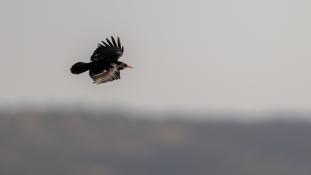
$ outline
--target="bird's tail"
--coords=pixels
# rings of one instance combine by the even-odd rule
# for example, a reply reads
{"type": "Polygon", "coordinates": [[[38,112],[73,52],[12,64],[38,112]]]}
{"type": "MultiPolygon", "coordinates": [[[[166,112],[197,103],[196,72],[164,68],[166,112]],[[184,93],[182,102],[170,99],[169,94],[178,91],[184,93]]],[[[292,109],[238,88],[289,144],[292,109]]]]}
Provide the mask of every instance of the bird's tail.
{"type": "Polygon", "coordinates": [[[79,74],[84,72],[88,70],[89,70],[90,66],[90,63],[76,62],[78,63],[76,63],[72,66],[70,70],[71,70],[71,73],[75,74],[79,74]]]}

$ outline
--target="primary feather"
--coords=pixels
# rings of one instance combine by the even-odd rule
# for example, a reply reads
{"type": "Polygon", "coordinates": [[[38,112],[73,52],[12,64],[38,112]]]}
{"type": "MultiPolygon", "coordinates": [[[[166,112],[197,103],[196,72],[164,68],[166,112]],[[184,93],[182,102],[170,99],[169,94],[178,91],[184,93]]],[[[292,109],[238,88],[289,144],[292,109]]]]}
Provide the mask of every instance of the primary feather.
{"type": "Polygon", "coordinates": [[[113,37],[111,37],[112,43],[107,37],[106,42],[102,41],[100,41],[104,44],[98,44],[98,46],[91,56],[91,61],[101,60],[110,62],[115,61],[116,61],[122,56],[124,49],[122,49],[123,47],[121,44],[119,37],[118,38],[118,45],[115,41],[113,37]]]}

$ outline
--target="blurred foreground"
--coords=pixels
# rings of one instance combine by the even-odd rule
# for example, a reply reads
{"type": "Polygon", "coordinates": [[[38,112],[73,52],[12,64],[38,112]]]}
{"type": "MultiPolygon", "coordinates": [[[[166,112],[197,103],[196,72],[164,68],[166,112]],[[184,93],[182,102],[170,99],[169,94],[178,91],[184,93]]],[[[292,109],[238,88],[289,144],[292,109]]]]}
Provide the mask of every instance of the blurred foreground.
{"type": "Polygon", "coordinates": [[[180,119],[156,120],[149,117],[157,114],[148,114],[150,116],[129,117],[121,113],[92,113],[84,111],[76,111],[72,110],[64,111],[52,110],[48,112],[27,110],[18,112],[0,112],[0,175],[7,175],[205,175],[209,174],[216,175],[311,175],[311,123],[294,121],[290,122],[280,122],[276,121],[251,123],[244,123],[225,121],[190,120],[180,119]]]}

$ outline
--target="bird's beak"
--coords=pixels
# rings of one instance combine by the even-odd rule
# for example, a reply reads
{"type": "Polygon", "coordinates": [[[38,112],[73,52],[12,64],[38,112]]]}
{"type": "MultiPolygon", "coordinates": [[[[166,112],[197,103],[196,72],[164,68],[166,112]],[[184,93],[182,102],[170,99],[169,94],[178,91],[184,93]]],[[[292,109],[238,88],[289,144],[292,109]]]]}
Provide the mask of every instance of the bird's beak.
{"type": "Polygon", "coordinates": [[[131,66],[129,64],[128,66],[127,64],[127,68],[135,69],[131,66]]]}

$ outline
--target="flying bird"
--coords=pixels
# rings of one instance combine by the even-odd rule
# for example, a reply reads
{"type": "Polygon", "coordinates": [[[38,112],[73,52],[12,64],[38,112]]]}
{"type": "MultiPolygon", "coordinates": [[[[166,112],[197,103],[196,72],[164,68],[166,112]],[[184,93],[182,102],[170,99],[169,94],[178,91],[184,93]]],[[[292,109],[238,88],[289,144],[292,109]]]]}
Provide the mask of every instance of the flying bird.
{"type": "Polygon", "coordinates": [[[98,84],[105,83],[111,81],[120,79],[120,70],[127,68],[133,68],[133,67],[123,62],[118,61],[121,56],[122,56],[124,51],[124,47],[122,45],[121,47],[121,42],[119,37],[117,38],[117,42],[111,35],[111,42],[107,37],[106,39],[106,43],[105,41],[101,41],[101,42],[93,53],[90,59],[92,61],[88,62],[90,63],[78,62],[72,65],[71,69],[71,73],[76,74],[80,74],[84,72],[89,71],[89,74],[92,79],[94,83],[98,84]]]}

